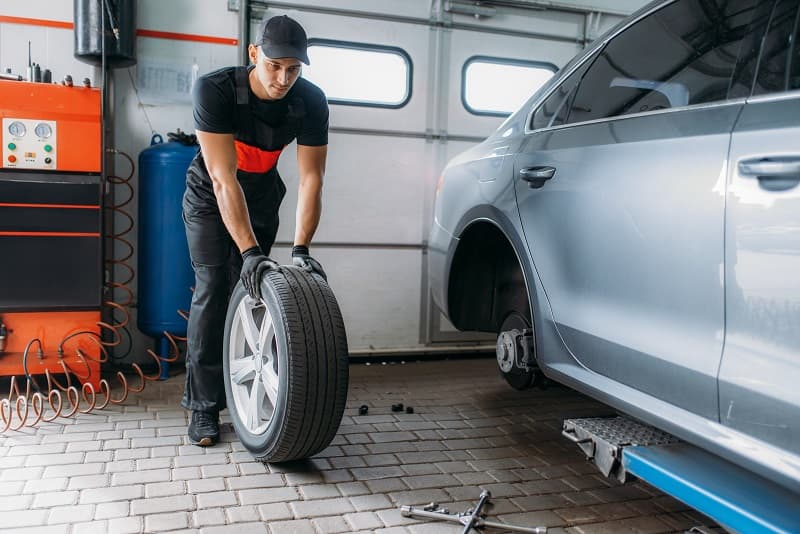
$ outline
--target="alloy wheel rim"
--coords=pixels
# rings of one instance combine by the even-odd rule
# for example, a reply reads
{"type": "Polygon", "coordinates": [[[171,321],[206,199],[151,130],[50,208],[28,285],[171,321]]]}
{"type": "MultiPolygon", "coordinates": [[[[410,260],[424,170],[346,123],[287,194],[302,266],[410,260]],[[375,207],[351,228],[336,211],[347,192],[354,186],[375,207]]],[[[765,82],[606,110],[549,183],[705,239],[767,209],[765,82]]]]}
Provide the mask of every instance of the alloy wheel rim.
{"type": "Polygon", "coordinates": [[[229,376],[233,399],[240,422],[251,434],[261,434],[265,432],[273,417],[278,397],[279,387],[278,369],[279,351],[273,318],[262,301],[256,301],[247,296],[239,302],[233,321],[229,343],[229,376]]]}

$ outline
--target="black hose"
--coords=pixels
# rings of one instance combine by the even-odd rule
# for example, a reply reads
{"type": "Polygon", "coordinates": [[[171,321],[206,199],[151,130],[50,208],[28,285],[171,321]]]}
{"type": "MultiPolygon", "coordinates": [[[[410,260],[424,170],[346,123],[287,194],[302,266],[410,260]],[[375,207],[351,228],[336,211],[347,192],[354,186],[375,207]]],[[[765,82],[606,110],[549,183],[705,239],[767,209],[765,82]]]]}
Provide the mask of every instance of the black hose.
{"type": "Polygon", "coordinates": [[[23,367],[23,371],[26,378],[33,386],[38,393],[43,394],[41,389],[36,381],[30,373],[27,366],[27,360],[30,348],[34,343],[38,343],[39,347],[39,356],[42,357],[43,355],[43,350],[41,341],[39,338],[35,338],[30,340],[26,346],[23,353],[23,359],[22,363],[23,367]]]}

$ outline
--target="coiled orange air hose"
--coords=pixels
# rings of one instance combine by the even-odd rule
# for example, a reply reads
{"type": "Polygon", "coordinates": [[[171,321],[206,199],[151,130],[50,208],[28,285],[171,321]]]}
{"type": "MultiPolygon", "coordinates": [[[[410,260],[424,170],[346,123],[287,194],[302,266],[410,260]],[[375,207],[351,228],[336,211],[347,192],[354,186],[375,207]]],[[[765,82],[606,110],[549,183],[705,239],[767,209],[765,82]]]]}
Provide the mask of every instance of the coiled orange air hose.
{"type": "MultiPolygon", "coordinates": [[[[105,236],[112,251],[122,248],[123,254],[118,257],[114,254],[106,262],[110,269],[123,272],[122,280],[107,283],[110,300],[103,303],[111,322],[100,321],[96,323],[103,335],[85,329],[69,333],[59,343],[57,355],[64,377],[62,383],[49,369],[45,369],[46,389],[42,389],[34,377],[28,371],[27,362],[31,348],[37,344],[39,359],[45,358],[40,338],[32,339],[27,345],[23,354],[23,366],[26,382],[23,393],[20,389],[17,376],[12,376],[7,397],[0,399],[0,433],[34,426],[41,422],[50,422],[59,417],[71,417],[78,413],[87,413],[105,408],[109,403],[120,404],[125,402],[129,394],[142,392],[147,382],[161,379],[162,363],[174,363],[181,355],[179,344],[187,339],[168,332],[163,332],[170,345],[170,357],[162,357],[149,348],[146,352],[156,365],[156,372],[151,375],[145,374],[140,365],[133,363],[129,366],[139,378],[137,386],[131,385],[122,370],[116,370],[118,397],[113,398],[111,385],[104,377],[99,380],[99,391],[91,384],[92,372],[89,360],[102,364],[109,363],[109,350],[120,346],[122,342],[121,332],[126,332],[130,319],[130,307],[133,301],[133,293],[129,286],[135,276],[134,268],[128,263],[134,253],[134,245],[125,237],[134,229],[134,219],[125,208],[132,202],[134,191],[131,182],[135,169],[133,158],[124,152],[110,148],[109,152],[124,157],[130,165],[130,171],[126,177],[111,175],[106,178],[117,194],[121,190],[122,200],[109,207],[114,217],[124,220],[123,229],[105,236]],[[82,337],[88,338],[97,345],[99,356],[91,356],[77,347],[74,354],[80,364],[73,368],[64,358],[66,341],[82,337]]],[[[188,312],[176,310],[184,319],[188,319],[188,312]]]]}

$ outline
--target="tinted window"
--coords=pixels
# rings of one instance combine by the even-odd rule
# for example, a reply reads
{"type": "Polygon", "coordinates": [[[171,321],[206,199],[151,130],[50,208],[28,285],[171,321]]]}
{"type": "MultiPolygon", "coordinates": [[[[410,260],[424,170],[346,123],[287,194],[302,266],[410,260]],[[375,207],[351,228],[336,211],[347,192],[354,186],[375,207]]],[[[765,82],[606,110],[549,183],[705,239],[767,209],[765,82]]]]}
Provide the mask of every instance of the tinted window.
{"type": "Polygon", "coordinates": [[[330,103],[396,108],[402,106],[409,100],[411,92],[411,59],[402,49],[355,43],[321,40],[311,40],[308,49],[310,65],[303,67],[303,77],[318,85],[325,93],[330,103]]]}
{"type": "Polygon", "coordinates": [[[570,123],[722,100],[726,98],[743,39],[751,29],[756,12],[756,0],[680,0],[641,20],[611,41],[605,48],[586,74],[579,87],[568,119],[570,123]]]}
{"type": "Polygon", "coordinates": [[[551,64],[497,58],[473,57],[465,63],[462,82],[462,102],[467,110],[475,114],[508,115],[519,108],[531,95],[549,80],[557,69],[551,64]]]}
{"type": "Polygon", "coordinates": [[[779,0],[776,4],[770,19],[769,28],[763,45],[753,94],[764,94],[774,92],[784,91],[788,89],[788,70],[787,66],[790,59],[790,52],[792,36],[797,24],[798,6],[798,0],[779,0]]]}
{"type": "Polygon", "coordinates": [[[788,85],[789,89],[800,89],[800,43],[798,43],[798,39],[800,39],[800,11],[796,14],[793,42],[793,48],[790,60],[789,77],[788,85]]]}
{"type": "Polygon", "coordinates": [[[729,99],[741,98],[750,96],[752,92],[760,55],[766,31],[773,12],[774,2],[763,1],[757,6],[751,27],[742,42],[738,61],[733,76],[728,94],[729,99]]]}
{"type": "Polygon", "coordinates": [[[553,91],[536,111],[532,118],[531,129],[537,129],[560,125],[565,123],[570,108],[575,94],[575,90],[583,75],[593,60],[590,59],[586,61],[577,69],[553,91]]]}

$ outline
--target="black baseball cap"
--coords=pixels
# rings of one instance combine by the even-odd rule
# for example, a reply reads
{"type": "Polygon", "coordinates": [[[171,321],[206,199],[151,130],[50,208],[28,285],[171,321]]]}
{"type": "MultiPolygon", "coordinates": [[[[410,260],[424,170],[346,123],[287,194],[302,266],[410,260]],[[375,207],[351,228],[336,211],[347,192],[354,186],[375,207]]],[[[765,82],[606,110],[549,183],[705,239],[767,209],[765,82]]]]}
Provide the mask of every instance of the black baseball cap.
{"type": "Polygon", "coordinates": [[[310,63],[307,53],[308,42],[306,33],[302,26],[295,20],[285,15],[281,15],[262,20],[259,26],[258,34],[260,39],[258,43],[267,57],[276,59],[283,58],[297,58],[308,66],[310,63]]]}

